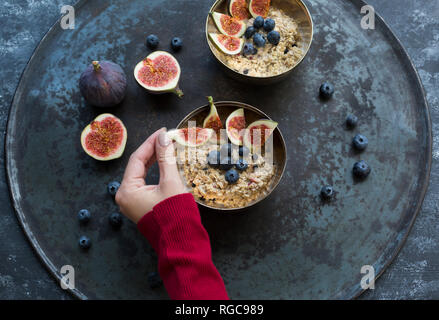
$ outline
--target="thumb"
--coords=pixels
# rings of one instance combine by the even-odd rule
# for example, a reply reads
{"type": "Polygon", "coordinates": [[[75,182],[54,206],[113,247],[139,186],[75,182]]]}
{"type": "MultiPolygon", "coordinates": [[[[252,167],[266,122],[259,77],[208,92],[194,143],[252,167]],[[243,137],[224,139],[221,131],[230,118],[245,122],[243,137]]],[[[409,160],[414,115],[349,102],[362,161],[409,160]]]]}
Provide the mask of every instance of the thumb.
{"type": "Polygon", "coordinates": [[[174,152],[175,152],[174,146],[171,139],[168,136],[166,131],[163,131],[158,135],[155,146],[156,150],[156,156],[159,167],[160,177],[160,184],[164,181],[174,180],[179,178],[179,173],[177,167],[176,160],[174,152]]]}

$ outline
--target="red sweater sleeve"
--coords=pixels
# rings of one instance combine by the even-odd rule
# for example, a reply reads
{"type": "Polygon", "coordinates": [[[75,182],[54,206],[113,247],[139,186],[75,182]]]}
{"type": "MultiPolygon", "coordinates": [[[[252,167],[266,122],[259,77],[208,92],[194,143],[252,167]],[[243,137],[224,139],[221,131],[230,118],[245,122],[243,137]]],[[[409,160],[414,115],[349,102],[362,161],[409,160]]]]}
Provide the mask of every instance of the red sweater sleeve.
{"type": "Polygon", "coordinates": [[[155,206],[152,211],[143,216],[137,225],[139,230],[148,240],[158,255],[158,268],[165,287],[171,299],[192,299],[196,300],[209,299],[228,299],[225,287],[222,278],[212,262],[210,242],[208,235],[202,224],[198,208],[191,193],[185,193],[168,198],[155,206]]]}

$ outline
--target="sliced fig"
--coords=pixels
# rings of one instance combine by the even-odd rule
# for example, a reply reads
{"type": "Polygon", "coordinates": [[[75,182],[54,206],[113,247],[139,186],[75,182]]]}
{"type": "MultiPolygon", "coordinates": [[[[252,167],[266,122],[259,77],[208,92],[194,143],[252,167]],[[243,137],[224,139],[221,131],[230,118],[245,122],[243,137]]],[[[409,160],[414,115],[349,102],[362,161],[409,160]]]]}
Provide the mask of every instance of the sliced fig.
{"type": "Polygon", "coordinates": [[[243,137],[245,126],[245,122],[244,109],[240,108],[231,113],[228,117],[226,121],[226,127],[227,135],[231,142],[236,145],[242,145],[243,141],[243,137]]]}
{"type": "Polygon", "coordinates": [[[211,139],[214,133],[214,130],[209,128],[189,127],[191,128],[185,128],[172,130],[167,132],[168,137],[181,145],[191,147],[196,147],[201,146],[211,139]]]}
{"type": "Polygon", "coordinates": [[[221,13],[215,12],[211,13],[211,14],[216,26],[221,33],[225,35],[237,37],[237,38],[241,37],[244,33],[246,29],[246,25],[244,22],[237,19],[221,13]]]}
{"type": "Polygon", "coordinates": [[[271,0],[250,0],[249,7],[249,11],[251,15],[255,18],[258,16],[262,16],[265,19],[268,15],[268,14],[270,7],[271,0]]]}
{"type": "Polygon", "coordinates": [[[220,137],[220,131],[223,127],[219,116],[215,105],[214,104],[213,99],[211,96],[207,96],[210,106],[210,110],[209,114],[205,119],[203,123],[203,128],[210,128],[214,130],[215,131],[218,138],[220,137]]]}
{"type": "Polygon", "coordinates": [[[244,39],[215,33],[209,33],[209,36],[213,42],[218,48],[220,50],[224,53],[226,54],[233,55],[239,54],[242,50],[242,48],[244,43],[244,39]]]}
{"type": "Polygon", "coordinates": [[[169,53],[164,51],[156,51],[147,56],[147,57],[137,64],[134,70],[134,74],[135,78],[140,85],[150,92],[157,94],[170,92],[174,93],[179,97],[183,97],[183,91],[178,87],[181,71],[178,61],[169,53]]]}
{"type": "Polygon", "coordinates": [[[245,131],[243,141],[245,146],[251,150],[256,149],[264,145],[267,140],[273,132],[276,127],[277,127],[278,123],[274,121],[270,120],[259,120],[250,124],[245,131]]]}
{"type": "Polygon", "coordinates": [[[81,135],[81,144],[85,152],[90,156],[97,160],[105,161],[115,159],[121,157],[125,148],[127,137],[127,131],[124,125],[120,119],[109,113],[98,115],[90,124],[86,126],[81,135]]]}
{"type": "Polygon", "coordinates": [[[87,102],[95,106],[102,107],[111,107],[120,103],[123,99],[125,97],[127,85],[126,76],[124,72],[120,66],[110,61],[93,61],[84,71],[80,76],[79,85],[80,91],[87,102]]]}
{"type": "Polygon", "coordinates": [[[248,19],[250,15],[249,14],[247,2],[246,0],[229,0],[229,5],[228,7],[230,15],[235,18],[241,21],[244,20],[248,19]]]}

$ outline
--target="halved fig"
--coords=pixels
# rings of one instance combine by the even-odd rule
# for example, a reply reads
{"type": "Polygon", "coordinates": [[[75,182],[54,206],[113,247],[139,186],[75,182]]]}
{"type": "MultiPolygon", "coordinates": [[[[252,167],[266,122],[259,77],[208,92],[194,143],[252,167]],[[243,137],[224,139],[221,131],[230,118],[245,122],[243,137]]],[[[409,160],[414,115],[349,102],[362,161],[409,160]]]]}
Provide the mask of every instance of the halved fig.
{"type": "Polygon", "coordinates": [[[265,19],[267,16],[269,11],[271,0],[250,0],[249,7],[249,11],[251,15],[255,18],[258,16],[262,16],[265,19]]]}
{"type": "Polygon", "coordinates": [[[189,127],[191,128],[185,128],[172,130],[167,132],[167,134],[170,139],[175,141],[181,145],[191,147],[196,147],[201,146],[211,139],[214,133],[214,130],[209,128],[189,127]]]}
{"type": "Polygon", "coordinates": [[[124,125],[120,119],[109,113],[98,115],[90,124],[86,126],[81,135],[81,144],[85,152],[90,156],[97,160],[105,161],[115,159],[121,157],[125,148],[127,137],[127,131],[124,125]]]}
{"type": "Polygon", "coordinates": [[[183,91],[178,87],[181,71],[178,61],[169,53],[164,51],[155,51],[137,64],[134,70],[134,74],[135,78],[140,85],[150,92],[157,94],[170,92],[174,93],[179,97],[183,97],[183,91]]]}
{"type": "Polygon", "coordinates": [[[213,99],[211,96],[207,96],[210,106],[210,110],[209,114],[205,119],[203,123],[203,128],[209,128],[213,129],[216,133],[218,139],[220,136],[220,131],[223,127],[219,116],[216,108],[214,104],[213,99]]]}
{"type": "Polygon", "coordinates": [[[240,108],[231,113],[228,117],[226,121],[226,127],[227,135],[231,142],[236,145],[242,145],[243,141],[243,137],[245,126],[245,122],[244,109],[240,108]]]}
{"type": "Polygon", "coordinates": [[[216,12],[212,12],[211,15],[215,24],[220,32],[225,35],[232,36],[239,38],[243,35],[246,29],[246,24],[242,21],[224,14],[216,12]]]}
{"type": "Polygon", "coordinates": [[[229,5],[228,7],[230,15],[235,18],[241,21],[244,20],[248,19],[250,15],[249,14],[247,2],[246,0],[229,0],[229,5]]]}
{"type": "Polygon", "coordinates": [[[226,54],[233,55],[239,54],[242,50],[242,48],[244,43],[244,39],[215,33],[209,33],[209,36],[213,42],[218,48],[220,50],[224,53],[226,54]]]}
{"type": "Polygon", "coordinates": [[[259,120],[250,124],[245,131],[243,141],[245,146],[252,150],[256,149],[264,145],[267,140],[273,132],[276,127],[277,127],[278,123],[274,121],[270,120],[259,120]]]}

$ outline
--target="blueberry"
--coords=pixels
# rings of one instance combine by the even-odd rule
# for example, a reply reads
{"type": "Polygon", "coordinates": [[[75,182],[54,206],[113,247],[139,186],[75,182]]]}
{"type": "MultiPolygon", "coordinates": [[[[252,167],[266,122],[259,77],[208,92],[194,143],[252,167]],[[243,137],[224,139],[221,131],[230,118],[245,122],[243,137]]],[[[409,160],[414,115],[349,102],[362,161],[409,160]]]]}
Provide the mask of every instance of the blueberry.
{"type": "Polygon", "coordinates": [[[326,185],[321,188],[320,194],[322,198],[328,200],[333,197],[334,193],[333,187],[329,185],[326,185]]]}
{"type": "Polygon", "coordinates": [[[243,54],[244,56],[253,55],[257,53],[257,49],[254,47],[252,43],[245,43],[243,49],[243,54]]]}
{"type": "Polygon", "coordinates": [[[81,236],[79,240],[79,245],[82,249],[86,249],[85,250],[90,248],[91,246],[91,240],[87,237],[85,236],[81,236]]]}
{"type": "Polygon", "coordinates": [[[259,33],[256,33],[253,38],[253,40],[254,44],[258,47],[264,47],[266,43],[266,41],[264,37],[259,33]]]}
{"type": "Polygon", "coordinates": [[[108,184],[107,189],[110,195],[115,196],[120,186],[120,183],[116,181],[113,181],[108,184]]]}
{"type": "Polygon", "coordinates": [[[250,152],[250,150],[245,146],[240,146],[239,149],[239,156],[244,157],[246,157],[250,152]]]}
{"type": "Polygon", "coordinates": [[[354,115],[348,115],[346,119],[346,124],[348,128],[352,129],[356,127],[358,120],[358,118],[354,115]]]}
{"type": "Polygon", "coordinates": [[[259,16],[257,17],[256,17],[253,23],[253,27],[257,29],[261,28],[262,26],[263,28],[264,22],[264,18],[260,16],[259,16]]]}
{"type": "Polygon", "coordinates": [[[272,19],[268,18],[264,21],[263,28],[266,32],[268,32],[272,31],[275,27],[275,21],[272,19]]]}
{"type": "Polygon", "coordinates": [[[220,150],[221,157],[223,157],[230,156],[231,154],[232,149],[232,145],[229,143],[221,145],[220,150]]]}
{"type": "Polygon", "coordinates": [[[219,166],[220,162],[220,152],[215,150],[211,151],[210,151],[207,157],[207,161],[209,165],[210,166],[215,168],[219,166]]]}
{"type": "Polygon", "coordinates": [[[274,31],[270,31],[267,36],[268,41],[272,44],[275,45],[279,44],[280,39],[280,35],[278,31],[276,31],[272,30],[274,31]]]}
{"type": "Polygon", "coordinates": [[[78,213],[78,219],[81,224],[85,224],[88,223],[91,217],[91,214],[89,210],[85,209],[81,209],[78,213]]]}
{"type": "Polygon", "coordinates": [[[320,96],[324,99],[328,99],[332,96],[334,92],[334,88],[332,84],[328,82],[324,82],[320,87],[319,92],[320,92],[320,96]]]}
{"type": "Polygon", "coordinates": [[[110,214],[109,218],[109,222],[112,227],[116,228],[120,228],[123,222],[121,214],[116,212],[117,213],[114,213],[110,214]]]}
{"type": "Polygon", "coordinates": [[[361,161],[356,162],[353,167],[353,173],[355,177],[362,179],[364,179],[370,174],[371,170],[370,166],[363,160],[359,160],[361,161]]]}
{"type": "Polygon", "coordinates": [[[244,35],[245,35],[246,38],[249,39],[255,34],[256,30],[253,26],[249,26],[246,30],[244,35]]]}
{"type": "Polygon", "coordinates": [[[366,148],[368,144],[368,139],[364,136],[360,134],[357,134],[353,139],[353,145],[356,149],[361,151],[366,149],[366,148]]]}
{"type": "Polygon", "coordinates": [[[246,170],[248,167],[248,163],[244,160],[243,159],[239,159],[236,163],[235,165],[236,169],[241,170],[239,171],[243,171],[246,170]]]}
{"type": "Polygon", "coordinates": [[[156,272],[152,272],[147,275],[147,280],[149,285],[151,289],[154,289],[160,287],[162,284],[163,283],[158,273],[156,272]]]}
{"type": "Polygon", "coordinates": [[[173,51],[177,51],[181,50],[183,43],[183,41],[178,37],[174,37],[173,39],[172,37],[171,43],[171,47],[173,51]]]}
{"type": "Polygon", "coordinates": [[[225,174],[225,180],[230,184],[236,183],[238,181],[239,177],[239,173],[234,169],[229,169],[225,174]]]}
{"type": "Polygon", "coordinates": [[[220,160],[220,163],[219,168],[222,170],[228,170],[232,168],[233,166],[233,165],[232,161],[230,157],[225,157],[220,160]]]}
{"type": "Polygon", "coordinates": [[[157,48],[159,43],[159,39],[156,35],[152,34],[148,36],[147,35],[146,41],[146,45],[151,49],[155,49],[157,48]]]}

